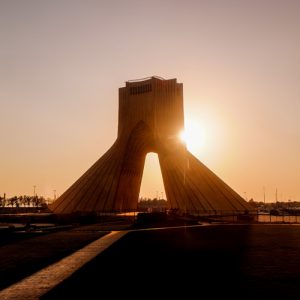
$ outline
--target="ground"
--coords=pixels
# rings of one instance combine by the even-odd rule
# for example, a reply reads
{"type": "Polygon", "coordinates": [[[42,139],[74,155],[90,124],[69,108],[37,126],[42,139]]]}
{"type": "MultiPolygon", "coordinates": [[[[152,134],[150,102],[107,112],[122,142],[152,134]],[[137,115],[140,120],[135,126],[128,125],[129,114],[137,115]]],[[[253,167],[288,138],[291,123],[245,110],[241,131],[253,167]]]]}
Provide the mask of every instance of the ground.
{"type": "Polygon", "coordinates": [[[191,228],[137,231],[131,232],[47,294],[42,299],[95,299],[106,298],[113,299],[118,296],[127,296],[131,298],[176,297],[182,296],[186,299],[209,299],[229,297],[231,299],[300,299],[300,226],[286,225],[214,225],[191,228]]]}

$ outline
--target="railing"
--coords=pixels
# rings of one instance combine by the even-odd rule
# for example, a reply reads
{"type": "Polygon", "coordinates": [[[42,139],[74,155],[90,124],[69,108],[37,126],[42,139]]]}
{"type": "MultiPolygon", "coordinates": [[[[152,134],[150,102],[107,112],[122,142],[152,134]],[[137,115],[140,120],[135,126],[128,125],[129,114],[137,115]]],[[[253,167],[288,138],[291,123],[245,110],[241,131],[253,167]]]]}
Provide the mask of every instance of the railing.
{"type": "Polygon", "coordinates": [[[295,224],[300,223],[300,215],[279,215],[263,214],[259,214],[258,212],[258,222],[261,223],[281,223],[295,224]]]}
{"type": "Polygon", "coordinates": [[[153,78],[156,78],[162,80],[166,80],[162,77],[158,76],[149,76],[151,77],[147,77],[138,79],[129,80],[125,82],[131,83],[144,81],[149,80],[153,78]]]}

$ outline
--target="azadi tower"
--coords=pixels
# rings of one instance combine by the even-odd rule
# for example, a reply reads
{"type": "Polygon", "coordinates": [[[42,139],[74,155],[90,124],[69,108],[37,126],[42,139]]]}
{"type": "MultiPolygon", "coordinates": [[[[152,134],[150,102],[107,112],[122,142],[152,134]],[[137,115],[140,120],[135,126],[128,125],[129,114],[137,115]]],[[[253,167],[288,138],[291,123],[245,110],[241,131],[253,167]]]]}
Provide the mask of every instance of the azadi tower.
{"type": "Polygon", "coordinates": [[[169,207],[180,211],[202,215],[222,214],[243,214],[251,209],[248,203],[186,149],[185,145],[179,141],[178,134],[184,127],[183,96],[183,84],[174,79],[167,80],[157,77],[152,77],[146,79],[126,82],[126,86],[119,89],[119,118],[117,139],[108,151],[51,205],[52,212],[59,214],[99,212],[132,211],[137,209],[137,206],[146,154],[153,151],[158,154],[164,185],[169,207]]]}

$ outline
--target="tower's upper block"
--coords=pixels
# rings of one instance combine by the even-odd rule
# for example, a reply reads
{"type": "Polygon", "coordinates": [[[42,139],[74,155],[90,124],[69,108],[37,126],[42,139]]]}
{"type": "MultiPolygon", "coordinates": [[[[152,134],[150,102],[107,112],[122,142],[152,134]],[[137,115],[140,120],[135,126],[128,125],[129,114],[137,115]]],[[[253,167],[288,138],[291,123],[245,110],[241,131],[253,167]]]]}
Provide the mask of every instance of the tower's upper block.
{"type": "Polygon", "coordinates": [[[182,83],[177,83],[176,79],[165,80],[157,77],[151,77],[143,80],[129,81],[126,82],[126,86],[119,89],[119,115],[118,138],[128,136],[134,127],[142,120],[148,126],[155,136],[157,138],[162,139],[171,138],[179,133],[184,127],[183,100],[183,87],[182,83]]]}

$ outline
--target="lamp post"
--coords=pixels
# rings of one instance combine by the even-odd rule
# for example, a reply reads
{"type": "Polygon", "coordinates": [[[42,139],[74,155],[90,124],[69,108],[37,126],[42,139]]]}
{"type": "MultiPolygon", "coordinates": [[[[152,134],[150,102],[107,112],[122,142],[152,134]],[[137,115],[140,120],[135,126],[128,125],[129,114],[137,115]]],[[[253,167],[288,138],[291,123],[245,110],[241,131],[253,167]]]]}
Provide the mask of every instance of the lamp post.
{"type": "Polygon", "coordinates": [[[291,223],[291,208],[290,203],[291,201],[289,196],[288,203],[288,209],[289,219],[289,223],[291,223]]]}
{"type": "Polygon", "coordinates": [[[36,185],[34,185],[33,188],[34,190],[33,195],[35,198],[36,194],[36,185]]]}

